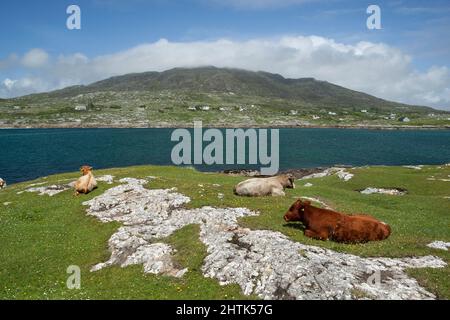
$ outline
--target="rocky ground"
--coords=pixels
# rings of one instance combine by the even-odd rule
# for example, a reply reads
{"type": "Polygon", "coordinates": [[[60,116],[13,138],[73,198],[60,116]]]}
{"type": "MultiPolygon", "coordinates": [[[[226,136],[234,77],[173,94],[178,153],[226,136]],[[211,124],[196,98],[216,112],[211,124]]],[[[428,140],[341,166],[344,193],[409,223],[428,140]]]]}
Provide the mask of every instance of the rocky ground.
{"type": "Polygon", "coordinates": [[[217,299],[241,299],[258,297],[264,299],[447,299],[449,282],[448,189],[449,165],[434,166],[376,167],[351,168],[343,166],[291,171],[297,177],[296,188],[287,190],[285,197],[248,198],[235,196],[232,191],[235,184],[259,172],[202,173],[186,168],[144,166],[95,171],[99,187],[89,194],[74,197],[72,184],[79,172],[40,178],[34,181],[11,185],[0,191],[0,221],[3,249],[0,261],[4,286],[0,288],[0,296],[12,298],[68,298],[217,299]],[[285,224],[282,213],[298,198],[312,200],[317,206],[335,209],[346,213],[365,212],[391,224],[393,234],[385,241],[355,245],[313,240],[304,236],[300,224],[285,224]],[[78,291],[67,290],[65,267],[74,264],[80,265],[83,276],[82,289],[78,291]]]}
{"type": "Polygon", "coordinates": [[[145,272],[181,277],[188,270],[176,268],[171,258],[175,249],[157,240],[167,237],[177,230],[189,224],[199,224],[201,228],[200,238],[207,248],[207,254],[202,269],[204,276],[217,279],[221,284],[238,283],[245,295],[255,294],[264,299],[434,299],[434,295],[423,288],[403,271],[407,268],[441,268],[447,264],[440,258],[429,256],[396,259],[388,258],[363,258],[292,241],[279,232],[241,228],[236,220],[240,217],[259,214],[244,208],[222,208],[204,207],[196,209],[183,209],[183,205],[189,202],[189,198],[172,189],[149,190],[143,187],[148,181],[129,178],[120,180],[121,185],[112,188],[91,200],[84,203],[87,207],[87,213],[96,217],[104,222],[119,221],[124,225],[109,239],[110,259],[94,266],[91,271],[95,271],[111,265],[119,265],[123,267],[134,264],[143,264],[145,272]]]}

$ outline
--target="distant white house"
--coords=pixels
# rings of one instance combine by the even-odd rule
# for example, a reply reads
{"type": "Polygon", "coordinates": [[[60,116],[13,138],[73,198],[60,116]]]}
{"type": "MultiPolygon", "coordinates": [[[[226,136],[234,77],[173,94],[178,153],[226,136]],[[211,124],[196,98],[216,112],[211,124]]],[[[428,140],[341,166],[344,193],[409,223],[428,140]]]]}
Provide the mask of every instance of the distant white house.
{"type": "Polygon", "coordinates": [[[316,120],[320,119],[320,116],[314,115],[312,116],[313,120],[316,120]]]}
{"type": "Polygon", "coordinates": [[[22,108],[19,106],[13,106],[13,109],[15,110],[19,110],[22,108]]]}
{"type": "Polygon", "coordinates": [[[196,107],[192,106],[187,108],[189,109],[188,110],[192,111],[196,111],[197,110],[196,107]]]}
{"type": "Polygon", "coordinates": [[[402,117],[398,119],[400,120],[398,121],[403,122],[410,122],[410,119],[407,117],[402,117]]]}
{"type": "Polygon", "coordinates": [[[328,112],[328,115],[336,115],[336,113],[334,112],[328,112]]]}
{"type": "Polygon", "coordinates": [[[365,113],[369,112],[365,109],[361,110],[360,109],[361,113],[365,113]]]}
{"type": "Polygon", "coordinates": [[[88,108],[84,105],[78,105],[76,106],[75,107],[75,111],[86,111],[87,109],[88,108]]]}
{"type": "Polygon", "coordinates": [[[290,115],[297,115],[298,113],[298,111],[296,110],[290,110],[290,115]]]}
{"type": "Polygon", "coordinates": [[[210,107],[208,106],[202,106],[201,110],[202,109],[204,111],[209,111],[210,109],[210,107]]]}

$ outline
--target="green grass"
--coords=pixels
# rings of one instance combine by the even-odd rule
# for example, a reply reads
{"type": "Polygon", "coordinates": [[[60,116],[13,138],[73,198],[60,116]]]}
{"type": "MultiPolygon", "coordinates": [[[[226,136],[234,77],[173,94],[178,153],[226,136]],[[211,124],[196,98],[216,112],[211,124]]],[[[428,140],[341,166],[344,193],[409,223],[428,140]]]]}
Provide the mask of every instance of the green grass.
{"type": "MultiPolygon", "coordinates": [[[[159,177],[148,184],[148,188],[177,187],[180,192],[192,198],[189,208],[209,205],[220,207],[247,207],[260,212],[259,216],[240,219],[240,225],[254,229],[268,229],[282,232],[295,241],[367,257],[374,256],[401,257],[405,256],[436,255],[450,263],[450,252],[428,248],[426,244],[436,240],[450,241],[450,199],[443,198],[450,196],[449,182],[426,180],[431,176],[438,178],[448,178],[450,167],[425,166],[421,171],[398,167],[381,167],[359,168],[352,170],[356,177],[346,183],[333,176],[309,180],[314,186],[307,188],[298,180],[296,189],[287,191],[287,196],[279,198],[248,198],[233,196],[232,187],[245,178],[209,173],[201,173],[189,168],[143,166],[95,171],[95,175],[112,174],[117,178],[154,176],[159,177]],[[286,224],[281,217],[292,202],[300,196],[317,197],[338,210],[349,213],[369,213],[391,225],[393,232],[388,240],[358,245],[349,245],[313,240],[305,237],[297,224],[286,224]],[[369,186],[378,187],[400,187],[409,190],[406,196],[363,195],[355,191],[369,186]],[[218,192],[225,195],[223,199],[218,198],[218,192]],[[203,193],[198,184],[205,185],[203,193]]],[[[121,224],[115,223],[102,223],[92,217],[87,216],[82,202],[99,195],[112,186],[100,182],[99,188],[87,196],[74,197],[72,191],[67,191],[50,198],[32,193],[16,194],[32,182],[11,185],[0,193],[0,298],[5,299],[229,299],[247,299],[257,298],[244,296],[237,285],[220,286],[216,280],[203,277],[201,267],[207,250],[198,238],[199,228],[196,224],[187,226],[162,241],[172,244],[177,251],[175,258],[176,264],[190,269],[182,279],[144,274],[142,265],[123,268],[109,267],[93,273],[89,272],[91,266],[108,258],[107,241],[121,224]],[[66,270],[69,265],[79,265],[82,273],[80,290],[69,290],[66,286],[67,277],[66,270]],[[3,202],[12,202],[4,207],[3,202]]],[[[450,299],[450,266],[440,269],[417,269],[407,271],[424,286],[442,299],[450,299]]],[[[76,179],[77,172],[33,180],[54,183],[61,179],[76,179]]]]}

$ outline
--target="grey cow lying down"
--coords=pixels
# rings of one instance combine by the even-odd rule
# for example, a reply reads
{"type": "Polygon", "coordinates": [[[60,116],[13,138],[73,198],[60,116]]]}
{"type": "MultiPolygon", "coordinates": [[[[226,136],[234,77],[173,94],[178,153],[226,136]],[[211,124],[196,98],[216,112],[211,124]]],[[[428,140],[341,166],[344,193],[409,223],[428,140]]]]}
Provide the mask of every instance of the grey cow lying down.
{"type": "Polygon", "coordinates": [[[234,194],[241,196],[251,196],[255,197],[262,196],[285,196],[284,188],[295,188],[294,179],[291,175],[280,175],[275,177],[263,178],[254,178],[243,181],[236,185],[234,189],[234,194]]]}

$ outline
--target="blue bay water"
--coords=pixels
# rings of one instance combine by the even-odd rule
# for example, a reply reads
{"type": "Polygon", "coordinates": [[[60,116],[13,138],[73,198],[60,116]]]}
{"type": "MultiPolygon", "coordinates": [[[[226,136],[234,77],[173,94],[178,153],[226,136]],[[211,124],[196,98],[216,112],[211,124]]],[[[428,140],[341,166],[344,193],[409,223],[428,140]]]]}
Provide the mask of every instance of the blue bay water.
{"type": "MultiPolygon", "coordinates": [[[[0,131],[0,176],[9,183],[15,183],[57,173],[76,171],[82,164],[88,164],[97,169],[149,164],[158,165],[171,165],[171,151],[176,142],[169,140],[173,129],[9,129],[0,131]]],[[[358,166],[365,165],[398,165],[441,164],[450,162],[450,130],[391,130],[333,129],[302,129],[280,129],[280,170],[286,169],[329,166],[337,164],[358,166]]],[[[210,166],[194,166],[200,170],[209,171],[238,168],[259,168],[259,166],[250,166],[236,165],[232,166],[216,165],[210,166]]]]}

